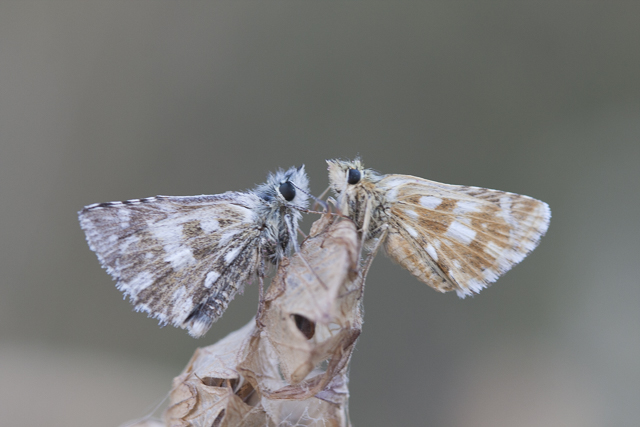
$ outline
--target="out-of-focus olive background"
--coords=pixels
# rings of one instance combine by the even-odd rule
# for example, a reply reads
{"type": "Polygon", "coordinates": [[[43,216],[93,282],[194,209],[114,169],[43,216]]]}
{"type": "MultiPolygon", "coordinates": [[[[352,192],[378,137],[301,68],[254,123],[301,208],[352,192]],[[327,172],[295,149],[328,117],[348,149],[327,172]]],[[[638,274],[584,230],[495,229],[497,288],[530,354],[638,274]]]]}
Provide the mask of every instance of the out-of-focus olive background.
{"type": "Polygon", "coordinates": [[[162,398],[197,346],[207,346],[248,322],[257,307],[257,286],[250,287],[201,341],[132,311],[85,243],[75,212],[90,203],[149,196],[209,194],[250,188],[276,168],[306,163],[315,195],[327,186],[325,158],[363,156],[366,165],[382,172],[409,174],[448,183],[482,186],[530,195],[550,203],[553,215],[549,231],[534,254],[478,296],[461,300],[454,295],[437,293],[382,256],[377,258],[366,285],[364,330],[352,360],[350,414],[355,426],[627,426],[639,423],[640,369],[640,31],[638,2],[369,2],[96,2],[83,0],[62,2],[0,2],[0,424],[10,426],[113,426],[148,413],[162,398]]]}

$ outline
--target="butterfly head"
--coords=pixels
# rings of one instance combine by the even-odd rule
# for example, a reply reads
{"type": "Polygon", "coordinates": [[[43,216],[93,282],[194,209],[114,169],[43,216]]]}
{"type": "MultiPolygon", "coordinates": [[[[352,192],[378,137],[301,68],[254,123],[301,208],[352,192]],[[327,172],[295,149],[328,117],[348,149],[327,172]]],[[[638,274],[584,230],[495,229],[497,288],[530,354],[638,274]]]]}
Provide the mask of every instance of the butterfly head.
{"type": "Polygon", "coordinates": [[[360,184],[362,180],[364,172],[364,168],[359,158],[352,161],[348,160],[327,160],[329,175],[329,180],[331,188],[337,195],[343,194],[347,190],[348,186],[354,186],[360,184]]]}
{"type": "Polygon", "coordinates": [[[369,186],[374,183],[380,180],[380,175],[373,170],[365,168],[359,157],[353,160],[327,160],[330,185],[333,191],[339,196],[346,193],[357,191],[361,188],[369,186]]]}
{"type": "Polygon", "coordinates": [[[378,173],[370,169],[365,168],[359,157],[353,160],[338,160],[336,159],[327,161],[328,166],[330,187],[334,192],[338,200],[338,204],[345,214],[349,215],[353,214],[351,205],[356,201],[360,200],[368,194],[372,192],[375,185],[381,178],[378,173]]]}
{"type": "Polygon", "coordinates": [[[254,191],[258,196],[267,201],[272,202],[279,206],[288,205],[301,208],[306,208],[308,203],[309,182],[303,165],[297,168],[293,167],[285,171],[280,169],[274,173],[270,173],[267,179],[267,182],[256,187],[254,191]]]}

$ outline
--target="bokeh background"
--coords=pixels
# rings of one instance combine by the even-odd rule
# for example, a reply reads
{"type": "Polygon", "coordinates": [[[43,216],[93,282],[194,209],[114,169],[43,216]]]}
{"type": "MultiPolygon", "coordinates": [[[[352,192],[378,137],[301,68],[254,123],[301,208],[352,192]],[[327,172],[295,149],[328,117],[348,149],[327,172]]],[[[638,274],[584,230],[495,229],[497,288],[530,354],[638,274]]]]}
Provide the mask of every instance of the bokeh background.
{"type": "Polygon", "coordinates": [[[640,24],[640,2],[508,2],[504,1],[372,2],[219,2],[129,1],[97,2],[87,0],[58,2],[0,2],[0,424],[8,426],[113,426],[148,413],[163,398],[197,346],[207,346],[248,322],[257,307],[257,287],[251,285],[201,341],[132,311],[86,245],[75,212],[90,203],[149,196],[209,194],[245,189],[263,181],[268,170],[305,163],[316,195],[327,186],[325,158],[363,156],[366,165],[385,173],[404,173],[448,183],[489,187],[530,195],[550,203],[553,215],[549,232],[533,255],[477,297],[461,300],[452,294],[439,294],[381,255],[376,259],[365,290],[365,326],[352,361],[350,414],[356,426],[424,425],[437,426],[627,426],[640,423],[640,24]]]}

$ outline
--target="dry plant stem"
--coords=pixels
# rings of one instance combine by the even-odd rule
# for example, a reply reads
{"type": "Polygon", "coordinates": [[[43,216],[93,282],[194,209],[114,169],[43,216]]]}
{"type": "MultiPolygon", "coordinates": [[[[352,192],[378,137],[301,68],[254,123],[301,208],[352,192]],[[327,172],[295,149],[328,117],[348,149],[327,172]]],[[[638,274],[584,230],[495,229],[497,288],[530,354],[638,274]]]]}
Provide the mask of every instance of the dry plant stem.
{"type": "Polygon", "coordinates": [[[307,235],[299,228],[297,228],[298,233],[302,236],[303,239],[306,239],[307,237],[307,235]]]}
{"type": "Polygon", "coordinates": [[[310,235],[291,258],[283,260],[266,294],[262,295],[257,318],[212,346],[198,349],[182,374],[174,379],[170,405],[165,414],[165,426],[215,426],[220,427],[243,426],[349,426],[348,411],[348,366],[362,323],[359,295],[347,292],[357,286],[360,242],[354,223],[326,214],[313,224],[310,235]]]}

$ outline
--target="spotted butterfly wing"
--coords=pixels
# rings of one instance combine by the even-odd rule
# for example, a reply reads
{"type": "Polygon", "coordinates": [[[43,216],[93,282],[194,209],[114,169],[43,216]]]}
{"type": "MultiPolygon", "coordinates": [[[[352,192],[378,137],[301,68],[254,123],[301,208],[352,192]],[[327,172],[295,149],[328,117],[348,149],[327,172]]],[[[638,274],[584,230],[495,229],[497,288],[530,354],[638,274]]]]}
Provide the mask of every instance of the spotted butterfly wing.
{"type": "Polygon", "coordinates": [[[206,305],[210,299],[212,321],[218,317],[241,285],[250,279],[249,274],[256,271],[259,257],[257,244],[260,234],[252,213],[259,201],[257,197],[239,193],[216,196],[188,197],[161,197],[144,199],[137,203],[109,203],[86,208],[80,215],[81,226],[85,231],[91,249],[96,252],[101,263],[117,281],[117,287],[129,297],[137,310],[147,312],[162,322],[189,329],[193,334],[200,335],[199,331],[207,325],[201,325],[191,315],[198,305],[206,305]],[[210,291],[215,284],[215,292],[210,291]]]}
{"type": "Polygon", "coordinates": [[[300,214],[296,209],[306,207],[306,195],[295,191],[296,187],[306,191],[309,185],[303,167],[269,176],[268,181],[250,192],[228,192],[223,194],[188,197],[175,197],[161,196],[144,199],[89,205],[79,213],[79,219],[90,247],[97,255],[102,265],[117,282],[117,287],[129,297],[137,311],[143,311],[165,324],[187,329],[192,336],[201,337],[222,314],[237,292],[264,270],[263,265],[265,261],[277,262],[291,247],[291,230],[297,226],[300,214]]]}
{"type": "Polygon", "coordinates": [[[443,184],[415,177],[402,175],[382,175],[364,167],[359,158],[353,161],[328,160],[330,184],[336,194],[341,211],[356,222],[369,246],[376,248],[381,243],[389,256],[425,283],[442,292],[454,290],[462,297],[478,292],[524,258],[537,244],[548,228],[550,212],[547,204],[529,197],[495,190],[443,184]]]}
{"type": "Polygon", "coordinates": [[[455,290],[461,298],[478,292],[522,260],[538,245],[540,238],[547,230],[551,211],[546,203],[526,196],[489,189],[442,184],[415,177],[400,175],[387,175],[377,184],[384,193],[389,206],[389,231],[384,246],[388,255],[422,281],[442,292],[455,290]]]}

